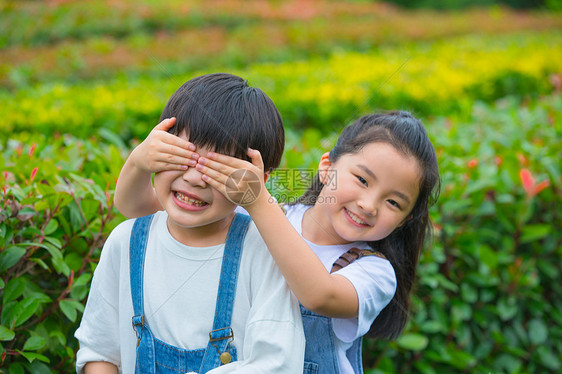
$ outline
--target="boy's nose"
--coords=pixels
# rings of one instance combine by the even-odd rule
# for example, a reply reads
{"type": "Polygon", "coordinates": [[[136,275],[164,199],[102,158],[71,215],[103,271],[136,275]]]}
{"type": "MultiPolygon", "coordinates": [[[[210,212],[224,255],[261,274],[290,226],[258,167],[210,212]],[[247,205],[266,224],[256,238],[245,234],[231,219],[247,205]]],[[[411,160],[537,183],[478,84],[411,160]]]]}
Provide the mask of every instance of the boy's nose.
{"type": "Polygon", "coordinates": [[[189,183],[194,186],[205,187],[207,186],[207,184],[202,178],[203,174],[197,170],[196,169],[195,167],[188,167],[186,171],[184,173],[182,177],[183,179],[189,183]]]}

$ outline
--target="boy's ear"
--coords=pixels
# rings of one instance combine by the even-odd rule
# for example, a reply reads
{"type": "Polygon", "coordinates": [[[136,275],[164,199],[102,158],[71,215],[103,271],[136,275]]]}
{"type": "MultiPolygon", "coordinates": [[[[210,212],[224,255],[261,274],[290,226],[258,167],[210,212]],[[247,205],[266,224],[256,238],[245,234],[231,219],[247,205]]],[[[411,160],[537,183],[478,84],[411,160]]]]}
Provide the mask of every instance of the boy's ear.
{"type": "Polygon", "coordinates": [[[328,181],[327,182],[328,175],[327,170],[331,167],[332,163],[329,159],[329,152],[327,152],[323,154],[319,163],[318,172],[319,172],[320,182],[325,185],[328,181]]]}
{"type": "Polygon", "coordinates": [[[264,184],[266,183],[270,175],[270,172],[268,171],[269,172],[265,172],[264,175],[264,184]]]}

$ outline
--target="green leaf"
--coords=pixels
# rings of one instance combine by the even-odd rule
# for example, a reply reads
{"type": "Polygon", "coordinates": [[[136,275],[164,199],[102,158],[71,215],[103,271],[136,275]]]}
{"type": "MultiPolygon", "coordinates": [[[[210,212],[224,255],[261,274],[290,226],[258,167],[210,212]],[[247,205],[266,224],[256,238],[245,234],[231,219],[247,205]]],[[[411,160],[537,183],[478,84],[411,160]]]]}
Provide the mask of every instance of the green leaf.
{"type": "Polygon", "coordinates": [[[30,372],[34,374],[53,374],[53,371],[50,370],[48,366],[38,360],[36,360],[29,364],[28,368],[29,372],[30,372]]]}
{"type": "Polygon", "coordinates": [[[127,149],[127,147],[124,143],[121,137],[113,132],[104,127],[100,127],[99,131],[98,129],[98,134],[105,140],[115,145],[116,146],[121,149],[127,149]]]}
{"type": "Polygon", "coordinates": [[[58,222],[55,218],[51,219],[45,227],[44,229],[44,233],[45,235],[49,235],[56,231],[59,226],[58,222]]]}
{"type": "Polygon", "coordinates": [[[478,299],[478,294],[477,290],[468,283],[462,283],[460,287],[461,289],[461,293],[463,300],[467,302],[468,303],[475,303],[478,299]]]}
{"type": "Polygon", "coordinates": [[[39,305],[39,300],[28,298],[23,300],[18,303],[15,309],[14,315],[16,319],[15,326],[20,326],[25,322],[34,314],[37,309],[39,305]]]}
{"type": "Polygon", "coordinates": [[[479,246],[478,251],[479,257],[481,262],[487,266],[490,270],[495,269],[497,266],[498,261],[497,257],[497,253],[492,250],[488,245],[483,245],[479,246]]]}
{"type": "Polygon", "coordinates": [[[88,273],[84,273],[78,277],[75,281],[73,285],[75,286],[79,286],[86,285],[90,280],[92,276],[92,274],[88,273]]]}
{"type": "Polygon", "coordinates": [[[397,344],[402,348],[408,350],[416,351],[420,351],[426,348],[428,344],[428,338],[424,335],[413,333],[407,333],[400,336],[397,340],[397,344]]]}
{"type": "Polygon", "coordinates": [[[540,363],[546,367],[554,371],[558,370],[560,367],[560,357],[553,353],[551,349],[544,345],[540,345],[537,349],[537,353],[539,357],[540,363]]]}
{"type": "Polygon", "coordinates": [[[49,337],[52,338],[56,339],[62,346],[66,345],[66,338],[64,334],[60,331],[50,331],[49,333],[49,337]]]}
{"type": "Polygon", "coordinates": [[[543,321],[538,319],[534,319],[529,322],[528,328],[529,334],[529,338],[531,342],[536,345],[544,343],[547,339],[548,335],[548,331],[546,326],[543,321]]]}
{"type": "Polygon", "coordinates": [[[511,319],[516,314],[518,310],[517,306],[513,300],[500,299],[498,302],[497,306],[497,310],[501,320],[505,321],[511,319]]]}
{"type": "Polygon", "coordinates": [[[520,242],[523,243],[533,242],[534,241],[539,240],[549,235],[552,229],[552,226],[548,224],[531,224],[523,227],[520,242]]]}
{"type": "Polygon", "coordinates": [[[11,330],[2,325],[0,325],[0,340],[3,341],[9,341],[13,340],[15,336],[15,332],[14,332],[11,330]]]}
{"type": "Polygon", "coordinates": [[[50,361],[46,356],[36,353],[31,352],[17,351],[23,356],[31,363],[35,360],[38,359],[36,360],[42,361],[46,363],[50,363],[50,361]]]}
{"type": "Polygon", "coordinates": [[[53,237],[47,237],[49,236],[45,237],[45,241],[52,244],[55,248],[60,249],[62,248],[62,241],[58,239],[53,237]]]}
{"type": "Polygon", "coordinates": [[[17,362],[13,363],[9,366],[9,374],[25,374],[25,370],[21,363],[17,362]]]}
{"type": "Polygon", "coordinates": [[[25,248],[20,248],[17,246],[12,246],[7,248],[7,249],[0,253],[0,273],[1,273],[15,265],[26,252],[25,248]]]}
{"type": "Polygon", "coordinates": [[[38,336],[31,336],[25,343],[23,349],[26,351],[32,351],[40,349],[45,346],[46,340],[45,338],[38,336]]]}
{"type": "Polygon", "coordinates": [[[71,270],[77,271],[81,268],[84,258],[74,251],[69,253],[64,257],[64,261],[71,270]]]}
{"type": "Polygon", "coordinates": [[[37,263],[39,266],[45,270],[50,271],[48,266],[42,259],[36,258],[31,258],[30,261],[37,263]]]}
{"type": "Polygon", "coordinates": [[[44,211],[48,209],[49,209],[49,205],[47,201],[45,200],[40,200],[34,204],[34,207],[35,211],[40,212],[44,211]]]}
{"type": "Polygon", "coordinates": [[[20,277],[21,278],[16,278],[9,281],[4,291],[3,300],[3,305],[17,298],[24,292],[26,285],[25,279],[20,277]]]}
{"type": "Polygon", "coordinates": [[[16,309],[18,303],[16,301],[12,301],[3,305],[3,306],[1,314],[1,324],[4,325],[8,326],[13,329],[15,322],[15,318],[14,316],[16,309]]]}
{"type": "Polygon", "coordinates": [[[520,360],[515,357],[511,355],[505,354],[501,354],[495,358],[494,367],[495,370],[500,370],[503,372],[511,373],[515,373],[519,372],[522,364],[520,360]]]}
{"type": "Polygon", "coordinates": [[[75,322],[76,318],[77,318],[77,314],[75,306],[72,300],[66,299],[59,302],[59,306],[61,310],[70,321],[75,322]]]}

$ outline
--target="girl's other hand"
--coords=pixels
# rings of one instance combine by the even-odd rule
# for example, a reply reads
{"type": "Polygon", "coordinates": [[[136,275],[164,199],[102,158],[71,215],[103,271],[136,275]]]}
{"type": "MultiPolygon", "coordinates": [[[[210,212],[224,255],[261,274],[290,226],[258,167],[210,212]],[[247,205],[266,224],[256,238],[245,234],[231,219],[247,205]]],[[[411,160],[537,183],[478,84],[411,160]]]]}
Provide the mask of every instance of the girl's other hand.
{"type": "Polygon", "coordinates": [[[174,126],[177,118],[173,117],[164,120],[154,127],[146,139],[135,148],[130,155],[130,159],[137,168],[146,172],[153,173],[168,170],[186,170],[188,166],[196,166],[198,156],[195,152],[196,147],[190,142],[175,135],[168,133],[169,129],[174,126]]]}
{"type": "Polygon", "coordinates": [[[202,178],[209,184],[220,192],[231,201],[238,205],[241,205],[249,211],[259,198],[269,195],[269,193],[265,187],[265,183],[267,179],[267,175],[264,171],[264,167],[260,152],[249,148],[247,154],[251,158],[252,163],[235,157],[209,152],[206,157],[199,157],[196,169],[204,174],[202,178]]]}

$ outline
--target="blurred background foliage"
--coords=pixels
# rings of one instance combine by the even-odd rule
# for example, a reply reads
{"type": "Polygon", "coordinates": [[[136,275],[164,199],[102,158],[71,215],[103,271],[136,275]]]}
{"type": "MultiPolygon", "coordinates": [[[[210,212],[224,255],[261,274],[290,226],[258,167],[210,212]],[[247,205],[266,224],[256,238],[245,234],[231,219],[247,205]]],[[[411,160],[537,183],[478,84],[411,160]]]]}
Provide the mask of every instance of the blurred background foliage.
{"type": "Polygon", "coordinates": [[[441,198],[431,211],[435,236],[422,257],[412,313],[407,329],[397,341],[364,341],[364,361],[367,373],[444,373],[453,372],[536,373],[560,371],[562,352],[562,238],[561,229],[562,37],[562,3],[557,0],[531,0],[347,1],[183,0],[161,1],[92,0],[0,1],[0,210],[0,373],[72,373],[77,343],[72,336],[80,320],[92,275],[104,241],[111,229],[124,219],[113,207],[112,198],[117,175],[130,149],[141,141],[156,123],[169,96],[186,80],[204,73],[224,71],[240,75],[268,93],[280,109],[286,125],[287,143],[282,166],[267,183],[278,199],[289,201],[304,191],[322,153],[331,148],[343,126],[363,114],[377,110],[406,109],[423,119],[438,153],[442,183],[441,198]]]}

